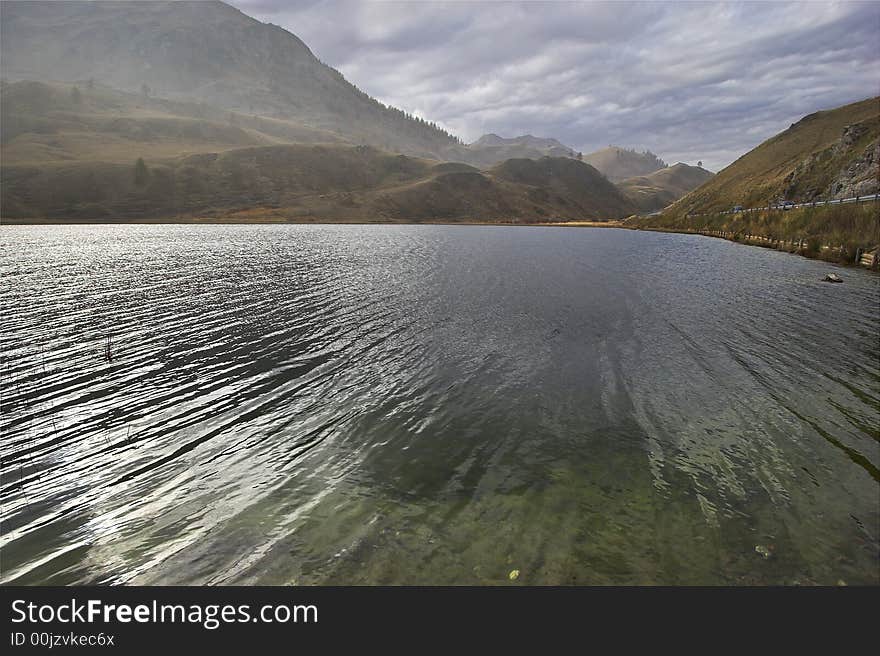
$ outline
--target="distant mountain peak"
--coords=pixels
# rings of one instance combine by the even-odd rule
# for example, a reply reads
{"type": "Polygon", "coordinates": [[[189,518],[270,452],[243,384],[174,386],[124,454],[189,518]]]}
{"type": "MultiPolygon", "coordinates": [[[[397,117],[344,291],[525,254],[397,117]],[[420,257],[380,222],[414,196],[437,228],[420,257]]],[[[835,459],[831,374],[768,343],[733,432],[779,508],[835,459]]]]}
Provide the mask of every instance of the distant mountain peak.
{"type": "Polygon", "coordinates": [[[572,152],[572,149],[553,138],[536,137],[530,134],[522,135],[508,138],[502,137],[494,133],[489,133],[482,136],[469,146],[473,147],[507,145],[513,146],[516,145],[525,145],[535,147],[542,147],[549,148],[553,147],[562,148],[572,152]]]}
{"type": "Polygon", "coordinates": [[[712,173],[700,167],[679,162],[674,165],[663,168],[643,176],[637,176],[618,182],[618,186],[629,199],[644,212],[649,212],[662,209],[703,184],[713,177],[712,173]]]}
{"type": "Polygon", "coordinates": [[[543,138],[528,134],[508,138],[502,137],[494,133],[489,133],[483,135],[477,140],[465,147],[448,153],[450,158],[480,167],[490,167],[508,159],[539,159],[543,157],[575,157],[575,150],[552,138],[543,138]]]}
{"type": "Polygon", "coordinates": [[[505,140],[495,133],[483,134],[479,139],[469,144],[470,147],[493,146],[502,144],[505,140]]]}
{"type": "Polygon", "coordinates": [[[619,146],[609,145],[609,146],[584,156],[584,161],[592,165],[614,182],[640,176],[645,176],[668,166],[665,162],[649,150],[640,151],[619,146]]]}

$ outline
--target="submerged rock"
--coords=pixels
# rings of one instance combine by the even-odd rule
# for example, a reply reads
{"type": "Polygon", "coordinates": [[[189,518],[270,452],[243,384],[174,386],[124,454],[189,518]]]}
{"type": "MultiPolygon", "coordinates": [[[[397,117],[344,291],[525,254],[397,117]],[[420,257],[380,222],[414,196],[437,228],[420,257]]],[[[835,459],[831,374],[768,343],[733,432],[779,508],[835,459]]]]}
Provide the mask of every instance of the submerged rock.
{"type": "Polygon", "coordinates": [[[833,273],[828,273],[822,281],[829,282],[838,283],[842,283],[843,279],[833,273]]]}

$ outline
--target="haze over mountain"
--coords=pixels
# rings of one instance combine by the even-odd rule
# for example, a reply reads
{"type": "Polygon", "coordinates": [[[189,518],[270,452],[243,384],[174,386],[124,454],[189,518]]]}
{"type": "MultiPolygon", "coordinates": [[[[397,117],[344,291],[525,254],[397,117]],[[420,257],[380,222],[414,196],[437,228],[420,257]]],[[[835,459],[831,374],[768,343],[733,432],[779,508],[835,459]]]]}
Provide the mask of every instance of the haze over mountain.
{"type": "MultiPolygon", "coordinates": [[[[682,164],[669,168],[657,155],[612,146],[584,156],[557,140],[526,135],[508,138],[489,133],[468,146],[429,122],[373,100],[315,57],[306,44],[286,30],[259,22],[220,2],[137,2],[85,3],[6,2],[2,3],[2,115],[3,215],[14,218],[160,218],[251,213],[301,220],[514,220],[568,218],[617,218],[662,207],[704,180],[709,172],[682,164]],[[327,172],[327,184],[301,182],[310,167],[327,172]],[[397,152],[409,157],[390,161],[397,152]],[[608,181],[620,183],[623,194],[608,181]]],[[[749,166],[709,182],[725,190],[748,178],[752,195],[725,192],[718,203],[742,203],[766,193],[817,194],[870,187],[875,153],[868,146],[876,127],[869,122],[838,135],[821,149],[749,178],[749,166]],[[825,171],[847,160],[854,168],[820,184],[825,171]],[[861,147],[860,159],[846,154],[861,147]]],[[[689,201],[703,205],[713,187],[704,184],[689,201]]]]}
{"type": "Polygon", "coordinates": [[[714,174],[700,167],[692,166],[682,163],[678,163],[672,166],[657,170],[645,176],[640,176],[626,179],[617,184],[626,197],[636,205],[641,212],[650,212],[662,209],[712,178],[714,174]]]}
{"type": "Polygon", "coordinates": [[[102,86],[22,81],[2,84],[0,90],[2,167],[0,199],[4,220],[96,221],[165,220],[424,221],[545,221],[561,219],[598,219],[627,216],[635,207],[593,167],[570,158],[512,159],[483,172],[471,166],[392,154],[367,146],[350,146],[334,133],[302,128],[297,122],[228,112],[205,104],[148,97],[102,86]]]}
{"type": "Polygon", "coordinates": [[[615,146],[608,147],[584,156],[583,160],[596,168],[613,182],[617,182],[637,176],[644,176],[666,167],[666,163],[658,157],[649,151],[640,152],[615,146]]]}
{"type": "Polygon", "coordinates": [[[280,27],[264,24],[221,2],[9,2],[1,4],[2,76],[9,81],[26,80],[84,82],[90,79],[101,85],[163,98],[203,102],[214,108],[296,122],[305,128],[334,132],[354,144],[364,143],[421,156],[442,157],[443,151],[458,144],[458,139],[422,120],[381,104],[347,82],[339,72],[321,63],[300,39],[280,27]]]}
{"type": "Polygon", "coordinates": [[[462,163],[443,163],[384,152],[368,146],[287,144],[283,145],[234,148],[219,153],[207,152],[137,164],[105,161],[4,166],[0,200],[5,218],[21,220],[78,220],[95,221],[138,220],[198,220],[355,221],[362,222],[479,221],[526,222],[623,217],[635,209],[620,191],[591,166],[569,158],[511,159],[485,172],[462,163]]]}
{"type": "Polygon", "coordinates": [[[543,157],[575,157],[577,153],[573,149],[552,138],[543,138],[526,135],[510,138],[504,138],[494,134],[487,134],[471,144],[463,148],[450,149],[446,151],[446,157],[451,160],[465,162],[481,168],[487,168],[511,158],[518,158],[539,159],[543,157]]]}
{"type": "Polygon", "coordinates": [[[490,136],[470,148],[428,122],[383,105],[347,83],[339,73],[321,63],[300,39],[280,28],[256,21],[220,2],[61,3],[11,2],[2,4],[2,201],[4,218],[39,220],[191,219],[200,215],[277,218],[282,215],[292,220],[534,220],[620,218],[634,209],[631,203],[590,165],[544,157],[574,153],[557,141],[526,136],[508,140],[490,136]],[[436,164],[441,160],[477,162],[485,173],[461,164],[436,164]]]}
{"type": "Polygon", "coordinates": [[[562,154],[569,154],[574,151],[553,138],[543,138],[530,135],[523,135],[511,138],[504,138],[494,134],[486,134],[469,146],[473,148],[488,147],[523,147],[550,152],[557,150],[562,154]]]}
{"type": "Polygon", "coordinates": [[[130,163],[137,157],[151,159],[200,152],[215,152],[239,147],[283,143],[340,143],[344,140],[336,133],[304,127],[298,122],[232,113],[206,104],[144,96],[99,85],[82,85],[21,81],[3,84],[0,99],[0,139],[4,165],[21,164],[68,164],[76,160],[99,160],[130,163]]]}
{"type": "Polygon", "coordinates": [[[880,84],[879,2],[398,2],[231,0],[247,13],[290,29],[347,78],[385,102],[431,118],[469,142],[488,132],[509,136],[527,133],[552,136],[586,154],[610,144],[651,150],[670,163],[703,161],[707,169],[716,171],[804,115],[820,109],[839,106],[876,94],[880,84]]]}
{"type": "Polygon", "coordinates": [[[711,177],[712,173],[702,168],[679,163],[669,167],[658,157],[649,151],[642,152],[611,146],[586,156],[552,138],[542,138],[526,135],[506,139],[495,134],[487,134],[468,146],[448,151],[446,156],[451,160],[465,162],[481,168],[488,168],[511,158],[539,159],[548,156],[580,159],[590,164],[618,186],[624,194],[641,213],[650,212],[661,209],[699,186],[711,177]]]}

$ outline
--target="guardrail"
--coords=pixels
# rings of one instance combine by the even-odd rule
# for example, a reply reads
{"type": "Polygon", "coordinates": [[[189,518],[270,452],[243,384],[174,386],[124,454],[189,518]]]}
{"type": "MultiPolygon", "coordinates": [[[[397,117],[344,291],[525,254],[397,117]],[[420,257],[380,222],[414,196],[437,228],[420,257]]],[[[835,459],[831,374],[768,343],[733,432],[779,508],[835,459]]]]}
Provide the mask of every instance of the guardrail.
{"type": "Polygon", "coordinates": [[[872,268],[877,268],[880,263],[880,254],[876,251],[871,252],[862,252],[858,253],[858,264],[865,267],[872,268]]]}
{"type": "MultiPolygon", "coordinates": [[[[756,245],[803,254],[807,251],[809,240],[803,237],[795,239],[778,238],[738,231],[720,230],[704,227],[700,228],[684,228],[683,232],[732,240],[751,245],[756,245]]],[[[845,246],[835,246],[826,244],[818,246],[818,250],[823,253],[834,254],[855,264],[875,270],[880,269],[880,248],[867,250],[857,247],[854,258],[851,251],[848,255],[845,246]]]]}
{"type": "Polygon", "coordinates": [[[755,208],[744,208],[736,210],[730,210],[700,213],[688,213],[685,217],[691,217],[717,215],[745,213],[770,210],[787,210],[806,207],[815,207],[827,205],[866,202],[873,202],[880,201],[880,193],[873,194],[842,199],[838,199],[781,205],[777,203],[755,208]]]}

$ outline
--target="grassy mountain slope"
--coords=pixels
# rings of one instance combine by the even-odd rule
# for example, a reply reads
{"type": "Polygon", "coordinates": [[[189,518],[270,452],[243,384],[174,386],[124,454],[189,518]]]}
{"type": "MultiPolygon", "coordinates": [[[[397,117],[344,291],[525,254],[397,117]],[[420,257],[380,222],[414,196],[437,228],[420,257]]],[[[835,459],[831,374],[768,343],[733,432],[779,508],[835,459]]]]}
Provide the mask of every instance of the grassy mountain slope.
{"type": "Polygon", "coordinates": [[[204,104],[149,98],[96,85],[47,84],[38,82],[23,81],[0,84],[0,149],[3,165],[76,160],[99,160],[113,162],[130,162],[133,157],[166,157],[199,152],[212,152],[248,146],[282,143],[330,143],[342,141],[335,133],[308,128],[296,122],[237,114],[216,109],[204,104]]]}
{"type": "Polygon", "coordinates": [[[641,212],[650,212],[662,209],[712,178],[712,173],[702,168],[679,163],[672,166],[661,169],[646,176],[629,178],[616,184],[628,199],[636,205],[641,212]]]}
{"type": "Polygon", "coordinates": [[[90,79],[100,85],[151,96],[202,103],[224,111],[295,122],[307,128],[332,132],[354,144],[364,143],[421,156],[435,156],[459,144],[457,139],[432,125],[377,102],[346,81],[339,72],[321,63],[300,39],[277,26],[264,24],[221,2],[8,2],[0,3],[0,67],[4,79],[73,82],[81,84],[90,79]]]}
{"type": "Polygon", "coordinates": [[[644,176],[666,167],[665,163],[649,151],[640,153],[635,151],[614,146],[611,146],[583,156],[583,161],[591,165],[601,172],[611,181],[616,182],[638,176],[644,176]]]}
{"type": "Polygon", "coordinates": [[[621,193],[589,166],[569,159],[515,160],[486,173],[465,165],[389,154],[367,146],[310,145],[281,145],[241,148],[148,162],[144,172],[133,163],[76,161],[6,166],[0,184],[0,205],[4,220],[49,221],[186,220],[210,217],[222,220],[371,221],[524,221],[620,218],[633,210],[621,193]]]}
{"type": "Polygon", "coordinates": [[[792,210],[766,209],[760,211],[729,213],[734,204],[748,208],[765,207],[781,198],[804,202],[877,193],[880,183],[880,98],[872,98],[838,108],[811,114],[758,146],[658,215],[630,220],[631,225],[649,228],[720,232],[735,238],[758,236],[773,243],[779,240],[808,244],[807,251],[828,258],[852,261],[857,248],[874,248],[880,245],[880,206],[877,202],[797,208],[792,210]]]}
{"type": "Polygon", "coordinates": [[[543,158],[539,160],[527,159],[510,159],[496,166],[488,172],[495,178],[530,187],[530,198],[542,203],[549,202],[567,209],[563,215],[570,216],[621,217],[632,211],[633,206],[618,189],[593,167],[583,162],[568,158],[543,158]]]}
{"type": "Polygon", "coordinates": [[[872,193],[878,188],[877,166],[880,155],[877,148],[880,143],[880,98],[873,98],[830,110],[817,112],[807,116],[738,159],[702,186],[681,199],[670,208],[669,213],[676,216],[685,214],[727,210],[734,206],[759,207],[782,198],[800,202],[872,193]]]}

